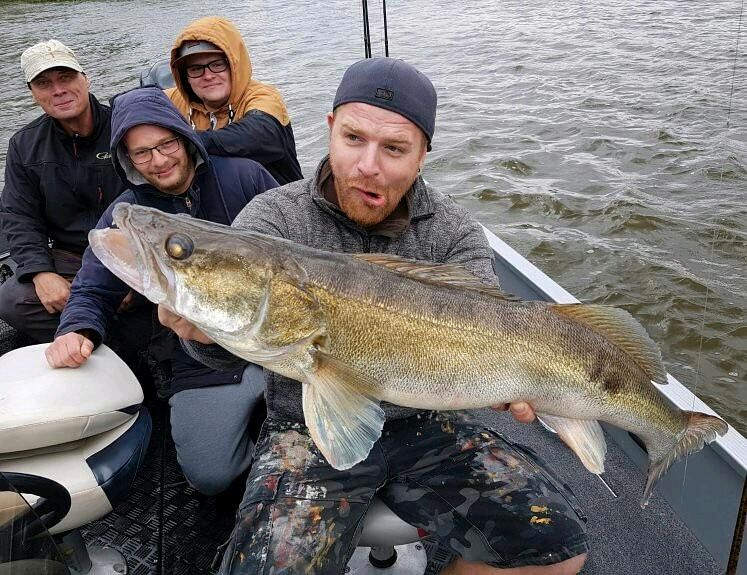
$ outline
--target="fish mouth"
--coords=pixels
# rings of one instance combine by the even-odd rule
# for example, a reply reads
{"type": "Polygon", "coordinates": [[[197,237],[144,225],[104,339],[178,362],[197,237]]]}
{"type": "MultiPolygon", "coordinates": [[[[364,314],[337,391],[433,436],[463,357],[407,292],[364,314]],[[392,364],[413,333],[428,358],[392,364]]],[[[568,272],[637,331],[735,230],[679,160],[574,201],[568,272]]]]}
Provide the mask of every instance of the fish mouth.
{"type": "Polygon", "coordinates": [[[100,229],[89,232],[89,242],[92,249],[102,263],[132,288],[141,293],[143,292],[143,281],[137,269],[137,251],[130,241],[128,234],[119,229],[100,229]]]}
{"type": "Polygon", "coordinates": [[[130,210],[117,206],[114,211],[114,219],[118,228],[101,229],[89,231],[89,242],[93,251],[105,266],[134,290],[142,294],[155,304],[162,304],[166,302],[170,285],[174,285],[173,271],[162,264],[153,247],[140,240],[143,235],[133,228],[129,220],[130,210]]]}

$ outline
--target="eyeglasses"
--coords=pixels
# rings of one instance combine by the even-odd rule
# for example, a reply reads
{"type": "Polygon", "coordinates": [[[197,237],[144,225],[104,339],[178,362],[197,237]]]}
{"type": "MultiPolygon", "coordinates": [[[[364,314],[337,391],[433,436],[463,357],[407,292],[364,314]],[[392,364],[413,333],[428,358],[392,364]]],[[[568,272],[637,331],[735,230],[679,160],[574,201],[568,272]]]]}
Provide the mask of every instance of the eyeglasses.
{"type": "Polygon", "coordinates": [[[187,76],[191,78],[200,78],[204,73],[206,67],[213,73],[219,73],[228,69],[229,65],[227,59],[223,58],[219,58],[204,65],[200,64],[194,64],[186,66],[185,69],[187,76]]]}
{"type": "Polygon", "coordinates": [[[153,150],[157,150],[160,154],[170,156],[176,153],[180,148],[180,142],[181,138],[175,137],[150,148],[139,149],[132,152],[128,152],[128,156],[133,164],[139,165],[147,163],[151,161],[153,156],[153,150]]]}

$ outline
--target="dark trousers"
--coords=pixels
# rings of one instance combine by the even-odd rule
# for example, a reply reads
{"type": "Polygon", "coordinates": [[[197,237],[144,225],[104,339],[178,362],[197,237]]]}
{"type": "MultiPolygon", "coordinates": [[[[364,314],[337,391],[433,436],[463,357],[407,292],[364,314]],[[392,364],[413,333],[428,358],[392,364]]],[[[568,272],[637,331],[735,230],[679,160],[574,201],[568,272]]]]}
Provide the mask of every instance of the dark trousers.
{"type": "Polygon", "coordinates": [[[233,534],[223,559],[220,575],[341,575],[356,546],[366,515],[376,494],[400,519],[436,537],[441,547],[471,561],[502,568],[554,564],[589,551],[583,513],[570,489],[532,452],[489,429],[462,412],[423,412],[408,418],[388,421],[367,458],[348,470],[337,471],[327,463],[303,424],[270,417],[263,424],[233,534]]]}
{"type": "MultiPolygon", "coordinates": [[[[0,318],[21,334],[37,343],[51,342],[58,327],[60,317],[58,313],[50,314],[41,303],[37,295],[33,282],[20,283],[15,275],[5,281],[0,287],[0,318]]],[[[81,266],[81,257],[75,254],[61,250],[52,250],[56,273],[71,281],[77,273],[81,266]]]]}

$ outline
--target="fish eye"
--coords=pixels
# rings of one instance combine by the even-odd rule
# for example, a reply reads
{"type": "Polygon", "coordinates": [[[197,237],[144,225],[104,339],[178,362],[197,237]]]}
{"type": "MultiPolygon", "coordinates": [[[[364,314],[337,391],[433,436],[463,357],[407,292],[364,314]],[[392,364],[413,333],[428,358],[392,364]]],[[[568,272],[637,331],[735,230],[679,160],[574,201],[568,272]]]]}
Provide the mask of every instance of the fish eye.
{"type": "Polygon", "coordinates": [[[182,260],[186,259],[192,255],[194,249],[194,245],[192,241],[188,236],[178,233],[173,233],[166,239],[165,246],[166,253],[172,258],[178,260],[182,260]]]}

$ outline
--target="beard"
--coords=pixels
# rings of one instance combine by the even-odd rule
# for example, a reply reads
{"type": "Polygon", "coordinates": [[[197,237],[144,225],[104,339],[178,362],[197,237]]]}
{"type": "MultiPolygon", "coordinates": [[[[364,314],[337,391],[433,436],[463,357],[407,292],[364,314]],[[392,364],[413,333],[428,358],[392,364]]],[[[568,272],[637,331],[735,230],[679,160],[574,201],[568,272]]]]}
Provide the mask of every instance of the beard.
{"type": "Polygon", "coordinates": [[[187,190],[194,176],[193,162],[189,158],[184,162],[180,161],[175,164],[175,173],[170,177],[168,182],[159,179],[155,174],[149,173],[142,174],[144,178],[162,193],[172,195],[179,195],[187,190]]]}
{"type": "Polygon", "coordinates": [[[346,177],[340,170],[336,170],[334,159],[330,156],[330,166],[332,170],[334,185],[338,204],[340,208],[350,220],[363,227],[370,227],[379,224],[394,212],[402,199],[413,184],[417,176],[417,172],[405,183],[399,186],[382,186],[369,178],[361,177],[346,177]],[[355,188],[365,190],[371,194],[372,199],[385,199],[380,205],[372,205],[366,202],[355,188]]]}

